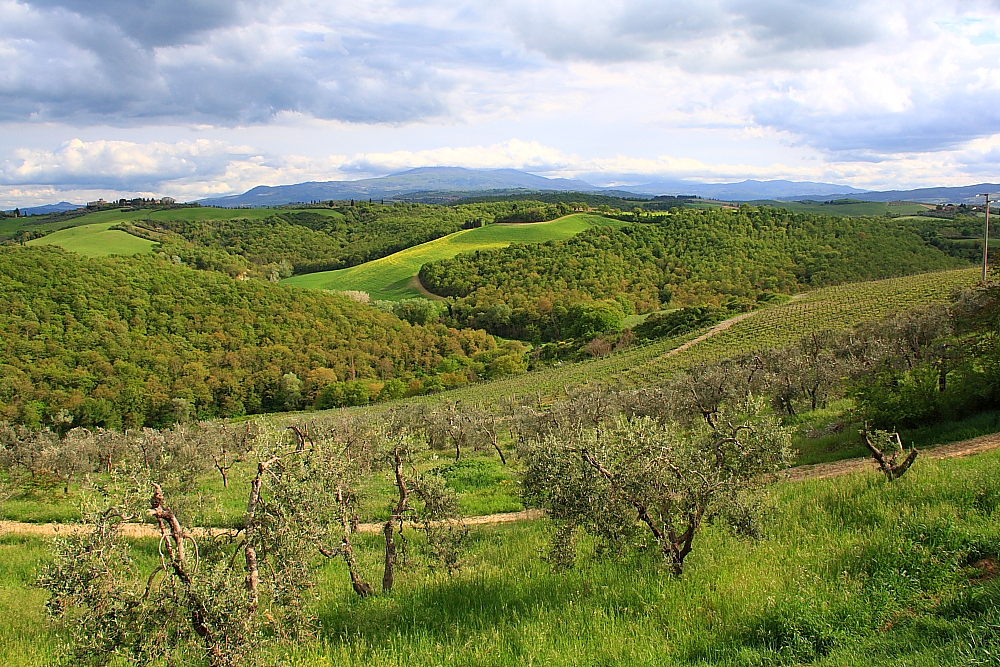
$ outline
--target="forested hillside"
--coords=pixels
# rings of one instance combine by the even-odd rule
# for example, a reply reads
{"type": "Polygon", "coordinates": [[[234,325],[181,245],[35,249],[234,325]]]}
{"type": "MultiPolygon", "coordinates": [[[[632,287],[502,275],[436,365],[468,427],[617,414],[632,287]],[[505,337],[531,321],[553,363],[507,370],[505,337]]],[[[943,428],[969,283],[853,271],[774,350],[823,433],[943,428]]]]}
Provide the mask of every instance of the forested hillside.
{"type": "MultiPolygon", "coordinates": [[[[312,211],[280,212],[266,219],[186,220],[156,220],[136,221],[139,233],[160,234],[164,232],[175,234],[199,249],[221,250],[249,261],[249,267],[274,267],[281,276],[339,269],[367,262],[466,228],[497,222],[534,222],[553,219],[570,211],[569,206],[520,201],[486,203],[453,207],[400,203],[389,205],[363,202],[312,211]]],[[[154,238],[166,242],[165,250],[183,256],[185,250],[168,236],[154,238]]]]}
{"type": "Polygon", "coordinates": [[[624,314],[648,312],[670,305],[724,304],[735,300],[749,306],[776,293],[792,293],[806,288],[920,272],[963,265],[961,260],[947,255],[907,229],[884,218],[843,218],[745,206],[737,211],[686,209],[672,215],[642,218],[649,221],[622,228],[596,227],[568,240],[537,245],[513,245],[505,249],[470,253],[425,265],[419,274],[424,287],[440,295],[457,297],[451,311],[455,325],[483,327],[501,335],[530,339],[554,340],[571,336],[581,313],[572,312],[575,303],[605,300],[624,314]]]}
{"type": "Polygon", "coordinates": [[[463,382],[477,374],[502,374],[520,369],[521,351],[498,347],[493,338],[481,331],[457,331],[441,325],[414,326],[391,315],[336,295],[255,281],[237,281],[215,272],[197,271],[156,257],[88,259],[51,247],[8,247],[0,250],[0,419],[35,424],[131,427],[200,418],[300,408],[307,404],[332,405],[367,402],[381,393],[388,398],[463,382]]]}

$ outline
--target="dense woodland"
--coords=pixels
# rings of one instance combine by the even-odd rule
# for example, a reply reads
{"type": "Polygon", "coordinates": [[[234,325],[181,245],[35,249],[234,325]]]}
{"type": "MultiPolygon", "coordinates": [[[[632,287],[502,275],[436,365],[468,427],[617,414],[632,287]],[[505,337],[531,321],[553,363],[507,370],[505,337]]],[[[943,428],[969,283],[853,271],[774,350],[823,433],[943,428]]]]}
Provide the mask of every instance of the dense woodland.
{"type": "Polygon", "coordinates": [[[623,228],[596,227],[566,241],[468,253],[425,265],[419,274],[424,287],[440,295],[456,297],[450,311],[453,325],[482,327],[496,334],[532,340],[554,340],[573,337],[581,303],[600,301],[624,315],[654,311],[667,306],[710,305],[743,302],[749,305],[778,293],[790,293],[814,287],[955,267],[964,263],[931,245],[914,232],[884,218],[846,218],[789,212],[783,209],[744,206],[738,211],[686,209],[667,216],[643,217],[643,222],[623,228]]]}
{"type": "Polygon", "coordinates": [[[482,331],[449,329],[442,325],[416,326],[389,314],[340,296],[256,281],[237,281],[216,272],[194,270],[156,257],[86,259],[53,247],[0,248],[0,418],[23,423],[121,427],[167,424],[180,420],[303,408],[318,401],[326,407],[423,392],[523,370],[523,345],[501,345],[482,331]]]}

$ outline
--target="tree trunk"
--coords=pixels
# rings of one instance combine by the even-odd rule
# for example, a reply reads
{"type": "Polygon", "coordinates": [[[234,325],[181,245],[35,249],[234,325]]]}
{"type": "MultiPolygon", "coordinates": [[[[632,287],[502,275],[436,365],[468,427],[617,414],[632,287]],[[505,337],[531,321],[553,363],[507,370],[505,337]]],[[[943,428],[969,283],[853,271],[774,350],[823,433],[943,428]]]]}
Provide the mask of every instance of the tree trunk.
{"type": "Polygon", "coordinates": [[[254,543],[256,527],[256,511],[261,500],[261,493],[264,475],[272,464],[280,459],[272,456],[271,460],[259,462],[257,474],[251,484],[251,488],[248,500],[246,518],[244,524],[245,535],[244,552],[247,573],[245,581],[245,586],[249,596],[248,612],[251,616],[257,611],[259,604],[259,572],[258,555],[254,543]]]}
{"type": "Polygon", "coordinates": [[[351,537],[355,524],[350,512],[346,498],[342,488],[338,487],[337,492],[337,499],[341,509],[341,519],[343,531],[341,553],[347,566],[354,591],[362,598],[374,595],[374,588],[360,576],[360,570],[354,555],[351,537]]]}
{"type": "Polygon", "coordinates": [[[400,452],[398,448],[393,451],[395,480],[399,495],[399,499],[392,515],[385,525],[383,531],[385,539],[385,563],[383,581],[383,592],[390,592],[394,584],[395,567],[397,558],[397,548],[395,540],[395,528],[397,521],[401,531],[404,514],[409,508],[408,503],[409,490],[402,475],[403,464],[400,452]]]}

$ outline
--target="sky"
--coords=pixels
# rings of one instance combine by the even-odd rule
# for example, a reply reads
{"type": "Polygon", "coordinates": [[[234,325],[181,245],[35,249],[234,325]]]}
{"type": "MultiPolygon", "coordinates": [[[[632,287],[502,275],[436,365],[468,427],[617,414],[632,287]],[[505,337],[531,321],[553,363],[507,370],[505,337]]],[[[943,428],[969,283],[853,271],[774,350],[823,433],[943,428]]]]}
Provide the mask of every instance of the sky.
{"type": "Polygon", "coordinates": [[[0,0],[0,208],[123,196],[171,196],[183,201],[246,191],[252,186],[372,177],[423,166],[520,169],[544,176],[580,178],[597,185],[628,185],[654,181],[733,182],[745,179],[819,181],[874,190],[1000,182],[1000,0],[840,0],[453,0],[0,0]]]}

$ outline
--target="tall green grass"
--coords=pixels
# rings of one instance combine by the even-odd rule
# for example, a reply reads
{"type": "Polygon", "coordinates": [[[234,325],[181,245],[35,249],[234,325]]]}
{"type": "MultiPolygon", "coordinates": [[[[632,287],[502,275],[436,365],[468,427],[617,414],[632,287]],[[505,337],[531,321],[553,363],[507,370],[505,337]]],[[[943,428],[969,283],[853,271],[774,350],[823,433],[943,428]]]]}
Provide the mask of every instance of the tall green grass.
{"type": "MultiPolygon", "coordinates": [[[[762,541],[747,541],[721,525],[708,526],[697,539],[682,578],[671,577],[653,553],[633,550],[600,558],[589,555],[571,572],[554,572],[543,560],[548,534],[546,521],[474,528],[464,570],[457,575],[410,570],[402,576],[394,594],[361,600],[352,592],[341,562],[324,565],[318,594],[319,635],[316,641],[274,651],[266,664],[403,666],[426,665],[650,665],[781,665],[937,667],[996,663],[1000,656],[1000,586],[987,572],[1000,550],[1000,452],[960,460],[920,461],[905,477],[891,484],[873,472],[826,480],[778,484],[774,489],[762,541]]],[[[42,540],[7,536],[0,540],[0,663],[13,666],[49,664],[57,638],[42,621],[43,595],[29,587],[36,567],[46,559],[42,540]]],[[[147,541],[140,563],[151,568],[156,543],[147,541]]],[[[375,560],[361,561],[370,579],[379,576],[375,560]]]]}

